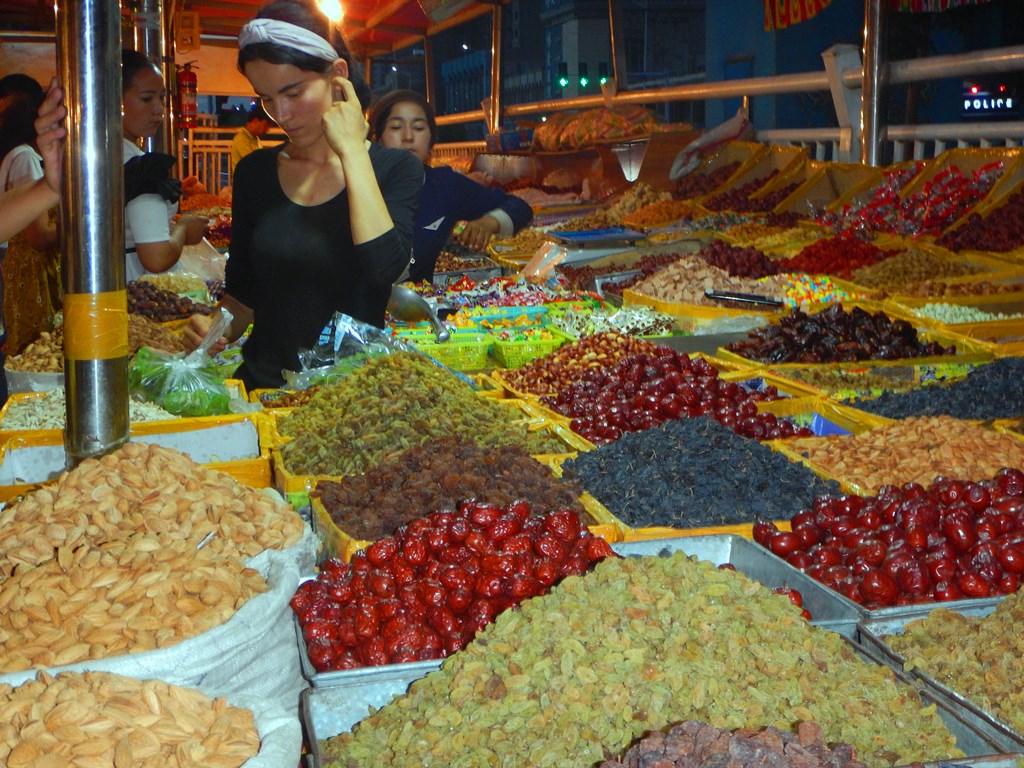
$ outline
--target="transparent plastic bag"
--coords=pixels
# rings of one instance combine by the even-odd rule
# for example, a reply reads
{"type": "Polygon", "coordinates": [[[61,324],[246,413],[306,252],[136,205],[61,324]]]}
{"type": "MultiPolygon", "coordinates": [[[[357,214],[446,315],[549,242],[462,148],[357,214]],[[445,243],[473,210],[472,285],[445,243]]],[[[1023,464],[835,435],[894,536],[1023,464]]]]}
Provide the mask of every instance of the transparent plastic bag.
{"type": "Polygon", "coordinates": [[[129,369],[129,387],[132,394],[157,404],[175,415],[188,417],[218,415],[232,413],[231,398],[224,381],[208,353],[209,349],[224,333],[230,325],[233,316],[223,309],[197,349],[186,355],[179,353],[174,354],[142,347],[133,359],[129,369]]]}
{"type": "Polygon", "coordinates": [[[321,333],[320,342],[312,349],[299,350],[300,371],[283,370],[282,375],[285,381],[285,390],[302,391],[312,386],[328,383],[344,377],[373,357],[401,352],[419,355],[446,369],[475,388],[476,384],[463,374],[449,368],[410,344],[392,335],[390,331],[357,320],[343,313],[337,312],[321,333]]]}
{"type": "Polygon", "coordinates": [[[732,118],[704,133],[681,150],[674,160],[669,173],[669,179],[675,181],[691,172],[699,166],[703,158],[730,141],[750,139],[754,132],[746,110],[741,106],[732,118]]]}

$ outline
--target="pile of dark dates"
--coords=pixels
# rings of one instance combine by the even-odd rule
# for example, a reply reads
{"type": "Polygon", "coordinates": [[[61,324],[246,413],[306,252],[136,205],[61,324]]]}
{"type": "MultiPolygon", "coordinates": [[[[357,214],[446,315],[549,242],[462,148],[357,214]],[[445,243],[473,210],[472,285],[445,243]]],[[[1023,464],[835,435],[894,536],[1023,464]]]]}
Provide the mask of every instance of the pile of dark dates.
{"type": "Polygon", "coordinates": [[[746,339],[728,344],[726,349],[743,357],[765,363],[824,363],[872,360],[890,360],[957,354],[954,346],[945,347],[935,341],[921,341],[913,325],[903,320],[893,319],[883,312],[870,312],[858,306],[848,311],[840,304],[836,304],[811,316],[796,309],[776,323],[751,331],[746,339]]]}

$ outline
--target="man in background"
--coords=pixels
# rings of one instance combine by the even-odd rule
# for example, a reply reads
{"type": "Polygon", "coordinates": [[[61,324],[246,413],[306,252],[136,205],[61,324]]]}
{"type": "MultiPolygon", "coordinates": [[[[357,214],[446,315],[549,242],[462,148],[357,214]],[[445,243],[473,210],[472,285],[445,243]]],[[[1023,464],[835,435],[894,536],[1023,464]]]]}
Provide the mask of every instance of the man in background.
{"type": "Polygon", "coordinates": [[[245,156],[257,149],[262,148],[261,137],[267,133],[273,124],[261,104],[257,102],[248,112],[246,124],[238,130],[233,139],[230,165],[232,173],[239,161],[245,156]]]}

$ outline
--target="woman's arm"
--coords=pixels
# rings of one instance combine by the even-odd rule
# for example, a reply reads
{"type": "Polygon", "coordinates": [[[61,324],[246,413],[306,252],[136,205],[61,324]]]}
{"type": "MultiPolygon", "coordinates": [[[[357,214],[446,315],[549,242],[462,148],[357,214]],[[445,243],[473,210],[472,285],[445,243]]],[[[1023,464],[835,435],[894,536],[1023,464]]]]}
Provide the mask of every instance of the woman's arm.
{"type": "Polygon", "coordinates": [[[39,217],[59,202],[59,196],[49,185],[46,179],[41,179],[36,182],[18,187],[0,196],[0,240],[7,240],[16,235],[30,225],[39,217]]]}
{"type": "MultiPolygon", "coordinates": [[[[184,246],[201,242],[208,225],[207,219],[191,216],[182,216],[169,230],[168,238],[164,241],[140,243],[136,243],[136,252],[143,267],[148,271],[154,273],[164,272],[174,266],[180,259],[184,246]]],[[[159,197],[164,216],[166,211],[162,198],[159,197]]]]}

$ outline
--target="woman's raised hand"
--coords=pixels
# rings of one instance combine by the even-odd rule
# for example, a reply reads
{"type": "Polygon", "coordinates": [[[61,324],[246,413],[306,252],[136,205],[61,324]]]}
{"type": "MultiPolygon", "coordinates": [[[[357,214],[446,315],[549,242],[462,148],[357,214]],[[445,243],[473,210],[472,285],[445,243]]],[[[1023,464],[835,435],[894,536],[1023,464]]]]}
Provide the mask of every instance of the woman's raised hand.
{"type": "Polygon", "coordinates": [[[39,109],[35,123],[38,149],[43,159],[45,176],[48,186],[55,192],[60,192],[62,162],[63,158],[63,140],[67,132],[63,122],[67,114],[67,110],[64,104],[64,93],[57,78],[53,78],[46,96],[39,109]]]}
{"type": "Polygon", "coordinates": [[[363,149],[369,127],[351,81],[341,75],[335,75],[332,79],[333,103],[323,117],[324,132],[330,147],[343,159],[347,153],[363,149]]]}

